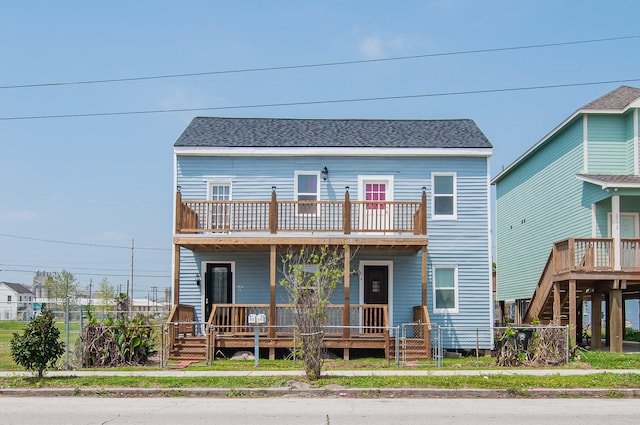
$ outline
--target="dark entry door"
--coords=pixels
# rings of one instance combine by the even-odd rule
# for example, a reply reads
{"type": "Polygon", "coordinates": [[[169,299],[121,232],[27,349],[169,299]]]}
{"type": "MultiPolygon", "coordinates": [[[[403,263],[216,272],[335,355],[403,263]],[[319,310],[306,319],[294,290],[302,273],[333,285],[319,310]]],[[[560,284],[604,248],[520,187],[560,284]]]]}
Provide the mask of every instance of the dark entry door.
{"type": "Polygon", "coordinates": [[[388,266],[364,266],[364,304],[388,304],[388,266]]]}
{"type": "Polygon", "coordinates": [[[205,316],[204,320],[208,320],[211,312],[213,304],[231,304],[233,299],[232,288],[232,279],[231,264],[227,263],[208,263],[206,268],[205,277],[205,316]]]}

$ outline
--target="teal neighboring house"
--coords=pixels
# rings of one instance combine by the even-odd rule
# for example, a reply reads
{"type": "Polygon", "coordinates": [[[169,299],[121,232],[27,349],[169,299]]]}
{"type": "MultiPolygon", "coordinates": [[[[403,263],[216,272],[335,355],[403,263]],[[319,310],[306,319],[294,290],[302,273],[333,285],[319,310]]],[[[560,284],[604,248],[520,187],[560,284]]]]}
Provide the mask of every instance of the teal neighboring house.
{"type": "MultiPolygon", "coordinates": [[[[515,305],[515,321],[530,322],[535,319],[572,324],[573,337],[582,335],[582,308],[586,304],[592,307],[591,331],[595,335],[601,332],[601,314],[605,313],[606,341],[612,351],[621,351],[625,324],[624,301],[640,297],[640,248],[639,229],[640,199],[640,175],[639,128],[640,88],[622,86],[589,103],[576,111],[492,180],[496,187],[497,283],[497,300],[515,305]]],[[[591,346],[600,347],[600,338],[594,338],[591,346]]]]}
{"type": "Polygon", "coordinates": [[[473,121],[467,119],[445,120],[294,119],[195,117],[174,144],[175,212],[173,235],[173,305],[169,341],[172,358],[207,357],[213,353],[254,348],[254,321],[262,322],[260,344],[271,358],[286,354],[293,344],[292,310],[286,290],[281,286],[283,258],[290,251],[328,246],[340,250],[349,260],[344,267],[344,278],[335,291],[327,311],[330,325],[325,331],[325,346],[343,353],[347,358],[358,350],[375,350],[389,357],[395,354],[395,336],[403,334],[407,356],[430,357],[429,328],[435,324],[452,328],[478,328],[480,337],[462,341],[451,331],[445,349],[492,349],[492,305],[489,188],[489,159],[493,147],[473,121]]]}

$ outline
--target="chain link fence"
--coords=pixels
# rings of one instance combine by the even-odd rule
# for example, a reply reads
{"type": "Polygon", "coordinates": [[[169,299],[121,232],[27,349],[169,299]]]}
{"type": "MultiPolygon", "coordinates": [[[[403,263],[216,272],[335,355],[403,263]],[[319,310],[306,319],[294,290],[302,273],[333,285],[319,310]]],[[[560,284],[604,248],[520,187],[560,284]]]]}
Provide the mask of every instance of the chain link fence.
{"type": "MultiPolygon", "coordinates": [[[[351,359],[373,357],[386,358],[389,365],[406,366],[417,364],[425,366],[444,367],[450,359],[473,358],[477,367],[488,365],[487,357],[496,356],[495,364],[500,364],[500,357],[512,359],[504,365],[532,365],[536,362],[545,362],[550,365],[568,362],[570,357],[569,328],[564,326],[482,327],[443,327],[433,324],[409,323],[390,328],[354,326],[350,327],[328,326],[323,330],[325,340],[324,347],[327,358],[338,358],[344,355],[344,346],[349,346],[348,354],[351,359]],[[340,345],[345,337],[349,338],[350,344],[340,345]]],[[[266,358],[273,355],[268,348],[275,348],[275,357],[296,360],[297,352],[293,348],[298,346],[300,336],[295,333],[293,327],[278,326],[272,329],[265,325],[229,327],[211,332],[207,323],[190,323],[168,324],[166,315],[153,311],[110,311],[97,305],[92,307],[61,304],[48,304],[49,309],[54,313],[61,340],[65,343],[65,353],[58,363],[58,368],[71,369],[82,367],[81,344],[81,331],[91,316],[102,321],[105,317],[128,318],[138,315],[146,316],[157,353],[148,364],[163,367],[170,365],[170,360],[175,349],[174,333],[204,338],[201,343],[202,362],[209,365],[217,358],[229,358],[239,351],[259,354],[259,358],[266,358]],[[274,345],[273,337],[288,339],[291,346],[274,345]],[[235,338],[243,338],[242,346],[229,343],[235,338]]],[[[21,333],[30,318],[37,314],[40,308],[25,308],[25,303],[16,303],[0,311],[0,370],[16,370],[21,368],[13,362],[10,351],[10,342],[14,333],[21,333]],[[10,320],[3,319],[4,311],[12,311],[10,320]]],[[[465,367],[474,367],[474,362],[465,361],[465,367]]]]}
{"type": "MultiPolygon", "coordinates": [[[[143,310],[133,311],[119,311],[113,310],[113,306],[108,309],[102,306],[92,306],[61,303],[48,303],[47,307],[51,310],[56,320],[56,326],[60,332],[60,340],[65,343],[65,352],[56,366],[61,369],[74,369],[82,367],[81,346],[81,331],[91,317],[101,321],[108,317],[116,318],[131,318],[140,315],[145,316],[152,330],[151,335],[159,352],[151,358],[151,365],[159,366],[161,345],[160,337],[168,316],[160,312],[143,310]]],[[[21,369],[12,359],[10,348],[10,343],[14,333],[21,334],[30,319],[38,315],[42,304],[35,302],[4,302],[0,304],[0,370],[17,370],[21,369]]]]}

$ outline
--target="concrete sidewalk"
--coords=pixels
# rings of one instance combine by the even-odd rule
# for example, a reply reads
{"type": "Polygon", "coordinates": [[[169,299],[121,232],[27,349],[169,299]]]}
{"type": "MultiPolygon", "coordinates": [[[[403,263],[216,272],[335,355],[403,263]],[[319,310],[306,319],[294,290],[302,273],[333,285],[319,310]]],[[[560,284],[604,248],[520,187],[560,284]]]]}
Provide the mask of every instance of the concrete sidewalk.
{"type": "MultiPolygon", "coordinates": [[[[279,387],[263,388],[218,388],[208,387],[148,388],[126,387],[76,387],[0,388],[0,397],[192,397],[226,398],[249,397],[289,397],[306,398],[310,397],[339,398],[535,398],[640,398],[640,388],[580,388],[484,389],[460,388],[456,389],[436,388],[356,388],[331,385],[316,387],[303,381],[299,382],[295,380],[279,387]]],[[[469,370],[328,370],[323,373],[327,376],[344,376],[348,377],[369,376],[482,376],[487,378],[491,375],[570,376],[590,375],[602,373],[619,374],[640,374],[640,370],[618,369],[549,369],[469,370]]],[[[81,377],[85,376],[110,377],[248,377],[272,376],[293,377],[304,376],[304,371],[295,370],[205,371],[168,370],[144,371],[120,371],[96,370],[94,371],[48,371],[45,376],[54,377],[81,377]]],[[[0,377],[9,377],[34,376],[33,372],[15,371],[0,371],[0,377]]]]}

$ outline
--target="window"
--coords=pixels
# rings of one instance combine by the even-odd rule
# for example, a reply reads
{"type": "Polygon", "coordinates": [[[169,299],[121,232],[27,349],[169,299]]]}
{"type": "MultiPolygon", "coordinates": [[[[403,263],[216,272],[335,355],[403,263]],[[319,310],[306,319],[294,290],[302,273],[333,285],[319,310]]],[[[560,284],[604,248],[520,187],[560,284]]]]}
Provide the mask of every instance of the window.
{"type": "Polygon", "coordinates": [[[320,187],[319,182],[319,172],[309,172],[295,171],[295,196],[297,201],[309,202],[307,203],[297,203],[297,214],[317,215],[318,210],[318,206],[315,202],[320,199],[319,192],[320,187]]]}
{"type": "Polygon", "coordinates": [[[11,302],[12,301],[12,297],[13,296],[9,295],[7,297],[7,302],[11,302]]]}
{"type": "Polygon", "coordinates": [[[435,219],[456,219],[457,214],[456,209],[456,177],[455,173],[444,173],[442,174],[432,173],[432,186],[433,198],[432,217],[435,219]]]}
{"type": "MultiPolygon", "coordinates": [[[[386,201],[386,183],[382,182],[380,183],[365,183],[365,199],[368,201],[386,201]]],[[[386,204],[368,203],[367,202],[366,207],[369,210],[385,210],[386,204]]]]}
{"type": "Polygon", "coordinates": [[[433,266],[434,308],[435,312],[458,312],[457,293],[457,267],[453,266],[433,266]]]}

